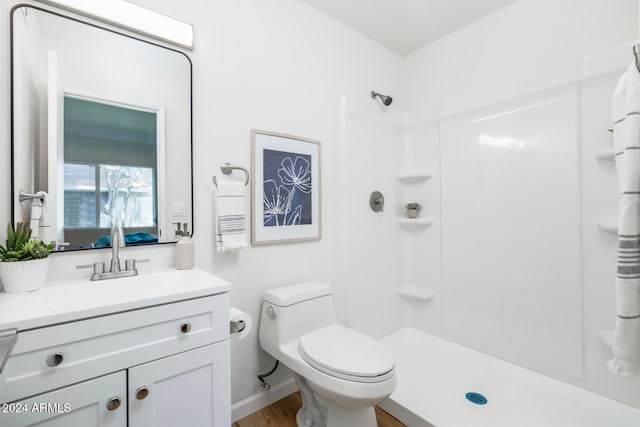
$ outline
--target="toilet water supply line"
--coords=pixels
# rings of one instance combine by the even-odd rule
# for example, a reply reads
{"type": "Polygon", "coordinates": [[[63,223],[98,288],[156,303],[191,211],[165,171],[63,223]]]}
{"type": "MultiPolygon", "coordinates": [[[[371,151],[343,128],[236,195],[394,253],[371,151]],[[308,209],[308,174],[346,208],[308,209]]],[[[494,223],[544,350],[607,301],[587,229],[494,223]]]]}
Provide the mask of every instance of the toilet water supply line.
{"type": "Polygon", "coordinates": [[[263,379],[273,374],[276,370],[279,364],[279,360],[276,360],[275,366],[268,372],[264,374],[257,375],[258,380],[259,379],[260,383],[260,387],[265,391],[266,391],[270,390],[271,386],[263,379]]]}

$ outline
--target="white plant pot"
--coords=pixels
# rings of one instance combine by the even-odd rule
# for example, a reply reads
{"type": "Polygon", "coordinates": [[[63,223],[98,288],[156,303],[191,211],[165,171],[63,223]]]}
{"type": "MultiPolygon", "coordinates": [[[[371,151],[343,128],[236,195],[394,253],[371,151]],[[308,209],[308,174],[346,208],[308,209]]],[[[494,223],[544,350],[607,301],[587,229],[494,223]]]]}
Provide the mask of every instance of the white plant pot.
{"type": "Polygon", "coordinates": [[[414,219],[417,218],[418,214],[418,210],[416,209],[409,209],[407,210],[408,218],[414,219]]]}
{"type": "Polygon", "coordinates": [[[0,262],[0,278],[5,292],[12,293],[27,292],[42,288],[45,284],[49,268],[50,258],[44,258],[35,260],[12,262],[0,262]]]}

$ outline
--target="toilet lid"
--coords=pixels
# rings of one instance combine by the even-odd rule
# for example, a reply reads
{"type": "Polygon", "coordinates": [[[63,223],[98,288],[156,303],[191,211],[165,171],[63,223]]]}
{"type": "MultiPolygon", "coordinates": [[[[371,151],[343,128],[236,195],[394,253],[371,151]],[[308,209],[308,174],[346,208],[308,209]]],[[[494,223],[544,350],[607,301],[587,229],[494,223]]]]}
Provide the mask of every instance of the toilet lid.
{"type": "Polygon", "coordinates": [[[299,341],[299,353],[304,360],[315,368],[330,375],[340,378],[360,382],[378,382],[383,381],[393,376],[394,360],[393,355],[382,344],[370,337],[354,330],[338,325],[331,325],[302,336],[299,341]]]}

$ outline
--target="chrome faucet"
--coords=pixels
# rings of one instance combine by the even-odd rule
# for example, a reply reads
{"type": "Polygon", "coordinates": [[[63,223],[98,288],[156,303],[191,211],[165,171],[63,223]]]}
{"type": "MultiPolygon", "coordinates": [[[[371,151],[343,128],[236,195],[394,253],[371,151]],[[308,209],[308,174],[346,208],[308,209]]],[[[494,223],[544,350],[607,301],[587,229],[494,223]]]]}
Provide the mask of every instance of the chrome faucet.
{"type": "MultiPolygon", "coordinates": [[[[111,229],[110,235],[112,254],[112,258],[110,264],[110,271],[106,272],[105,269],[105,262],[100,261],[89,265],[80,265],[75,268],[89,268],[93,267],[93,273],[91,277],[92,281],[139,275],[136,266],[136,259],[127,259],[125,262],[125,268],[123,271],[121,268],[119,256],[119,248],[125,247],[124,233],[121,225],[117,224],[114,224],[111,229]]],[[[147,261],[149,260],[140,260],[140,262],[147,261]]]]}
{"type": "Polygon", "coordinates": [[[125,243],[123,230],[120,224],[114,224],[111,229],[110,235],[110,239],[112,251],[112,255],[110,271],[112,273],[120,272],[121,270],[120,262],[119,257],[119,247],[125,247],[125,243]]]}

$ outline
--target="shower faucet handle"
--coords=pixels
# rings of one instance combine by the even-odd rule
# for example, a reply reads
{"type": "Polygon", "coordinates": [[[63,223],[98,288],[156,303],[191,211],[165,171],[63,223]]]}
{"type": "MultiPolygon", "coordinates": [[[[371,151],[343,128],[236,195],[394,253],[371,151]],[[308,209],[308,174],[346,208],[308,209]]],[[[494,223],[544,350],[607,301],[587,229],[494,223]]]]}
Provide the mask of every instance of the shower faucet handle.
{"type": "Polygon", "coordinates": [[[377,191],[375,191],[371,193],[369,201],[369,205],[371,209],[375,212],[383,212],[384,204],[384,197],[381,192],[377,191]]]}

